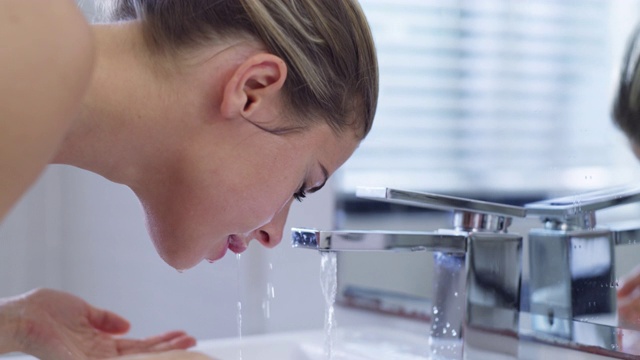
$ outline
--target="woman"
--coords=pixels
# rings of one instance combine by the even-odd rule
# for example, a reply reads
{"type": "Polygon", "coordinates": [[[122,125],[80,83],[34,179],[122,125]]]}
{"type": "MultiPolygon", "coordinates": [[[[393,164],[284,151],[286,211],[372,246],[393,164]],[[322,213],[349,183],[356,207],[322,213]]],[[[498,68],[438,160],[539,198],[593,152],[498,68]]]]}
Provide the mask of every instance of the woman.
{"type": "MultiPolygon", "coordinates": [[[[110,22],[88,26],[72,1],[31,2],[8,0],[0,3],[0,40],[10,51],[0,53],[0,96],[0,216],[4,216],[48,163],[70,164],[99,174],[110,180],[129,186],[139,198],[145,211],[149,233],[160,256],[171,266],[181,270],[192,267],[204,259],[215,262],[229,250],[240,254],[253,238],[268,248],[279,244],[291,202],[321,188],[332,173],[347,160],[371,128],[377,100],[378,80],[374,44],[364,15],[355,0],[194,0],[188,1],[126,0],[104,3],[110,22]]],[[[183,349],[193,344],[191,336],[177,332],[144,341],[129,340],[126,350],[112,334],[124,333],[129,325],[116,315],[92,308],[77,298],[69,302],[59,300],[71,295],[43,290],[0,303],[0,333],[13,335],[0,338],[0,351],[21,351],[45,358],[107,357],[136,352],[183,349]],[[56,317],[49,298],[65,305],[67,315],[56,317]],[[56,338],[60,328],[71,335],[67,338],[56,338]],[[53,316],[30,317],[30,313],[42,314],[44,309],[53,316]],[[90,354],[99,345],[104,352],[90,354]]]]}

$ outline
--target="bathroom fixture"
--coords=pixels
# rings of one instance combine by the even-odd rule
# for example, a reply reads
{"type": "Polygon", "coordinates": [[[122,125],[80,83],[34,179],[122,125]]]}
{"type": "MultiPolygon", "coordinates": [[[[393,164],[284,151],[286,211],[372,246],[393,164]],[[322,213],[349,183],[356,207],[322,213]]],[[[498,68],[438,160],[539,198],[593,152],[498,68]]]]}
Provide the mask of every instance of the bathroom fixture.
{"type": "Polygon", "coordinates": [[[607,226],[598,226],[596,220],[596,212],[608,208],[640,201],[640,186],[621,186],[577,195],[546,200],[524,205],[528,216],[539,216],[544,227],[531,229],[528,236],[530,269],[529,268],[530,310],[531,314],[539,315],[533,323],[534,331],[574,342],[575,331],[571,320],[580,320],[609,326],[610,331],[600,331],[597,337],[590,345],[606,347],[616,343],[617,310],[616,291],[615,256],[614,246],[634,243],[637,238],[640,223],[630,223],[607,226]]]}
{"type": "MultiPolygon", "coordinates": [[[[435,267],[432,275],[435,279],[432,320],[430,339],[434,342],[464,339],[465,352],[474,347],[488,344],[487,333],[514,339],[525,337],[572,347],[587,346],[609,352],[620,352],[619,335],[621,329],[617,328],[614,261],[614,245],[634,244],[640,233],[640,224],[596,226],[596,211],[640,201],[640,186],[625,186],[573,196],[553,199],[527,204],[521,207],[442,195],[386,188],[358,188],[358,197],[400,204],[453,211],[453,220],[450,228],[424,232],[367,230],[351,231],[324,231],[292,228],[293,246],[324,251],[408,251],[425,250],[434,252],[435,267]],[[540,217],[542,227],[531,229],[527,238],[506,232],[514,219],[529,216],[540,217]],[[529,244],[529,292],[521,293],[523,241],[529,244]],[[522,313],[521,296],[526,296],[531,306],[522,313]]],[[[518,357],[517,341],[512,347],[501,345],[501,353],[518,357]]],[[[449,354],[448,358],[462,358],[462,352],[449,354]]]]}
{"type": "MultiPolygon", "coordinates": [[[[433,349],[441,354],[447,350],[448,358],[461,358],[463,354],[459,343],[465,332],[469,332],[471,327],[478,327],[496,332],[517,334],[520,300],[522,236],[506,233],[513,217],[522,217],[526,215],[523,208],[488,202],[441,195],[384,188],[359,188],[357,196],[410,205],[453,211],[453,223],[451,228],[427,232],[347,231],[321,231],[306,229],[292,229],[293,246],[326,251],[409,251],[424,250],[434,252],[436,284],[434,291],[431,339],[435,345],[433,349]]],[[[507,351],[517,355],[517,348],[507,351]]]]}

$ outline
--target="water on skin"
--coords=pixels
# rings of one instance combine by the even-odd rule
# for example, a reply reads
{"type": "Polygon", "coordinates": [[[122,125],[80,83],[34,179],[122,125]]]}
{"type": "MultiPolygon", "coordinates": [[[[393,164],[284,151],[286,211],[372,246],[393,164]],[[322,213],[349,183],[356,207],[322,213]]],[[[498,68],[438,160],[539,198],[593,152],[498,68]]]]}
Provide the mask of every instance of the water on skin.
{"type": "Polygon", "coordinates": [[[335,324],[334,313],[334,306],[337,290],[337,257],[335,252],[322,252],[321,256],[321,285],[325,301],[325,325],[324,323],[325,337],[324,351],[327,359],[332,359],[333,346],[332,331],[335,324]]]}

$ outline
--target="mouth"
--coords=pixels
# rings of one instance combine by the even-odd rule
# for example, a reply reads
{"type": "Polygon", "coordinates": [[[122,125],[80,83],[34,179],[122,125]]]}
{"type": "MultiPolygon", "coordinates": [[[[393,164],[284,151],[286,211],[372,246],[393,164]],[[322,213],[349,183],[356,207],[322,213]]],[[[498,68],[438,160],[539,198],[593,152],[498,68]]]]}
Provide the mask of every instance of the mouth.
{"type": "Polygon", "coordinates": [[[230,235],[227,240],[228,244],[228,249],[233,252],[237,254],[241,254],[243,252],[247,249],[247,245],[241,238],[236,235],[230,235]]]}

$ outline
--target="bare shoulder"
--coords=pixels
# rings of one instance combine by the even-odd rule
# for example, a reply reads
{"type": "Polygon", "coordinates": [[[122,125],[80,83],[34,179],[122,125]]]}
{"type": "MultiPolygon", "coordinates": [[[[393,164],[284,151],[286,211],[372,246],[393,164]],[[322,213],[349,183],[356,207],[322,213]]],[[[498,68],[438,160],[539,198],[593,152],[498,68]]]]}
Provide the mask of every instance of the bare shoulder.
{"type": "Polygon", "coordinates": [[[72,122],[89,83],[93,67],[94,57],[93,39],[90,27],[73,0],[1,0],[0,5],[0,92],[0,220],[35,180],[52,157],[72,122]]]}
{"type": "MultiPolygon", "coordinates": [[[[0,59],[4,75],[10,75],[14,78],[41,83],[47,81],[61,81],[64,75],[75,74],[73,78],[64,78],[66,84],[77,82],[88,82],[93,63],[93,41],[90,26],[73,0],[3,0],[0,4],[0,40],[3,50],[0,54],[0,59]]],[[[7,88],[11,83],[3,81],[1,89],[7,88]]]]}

